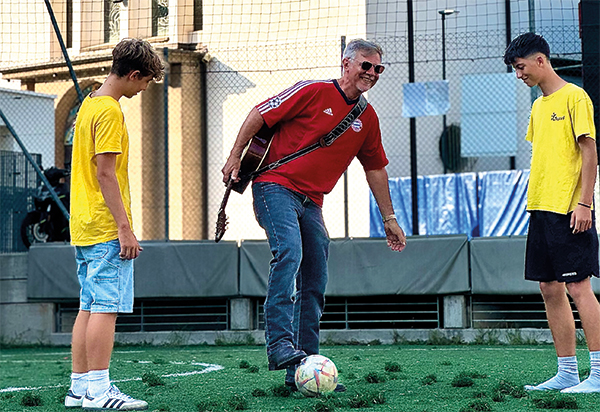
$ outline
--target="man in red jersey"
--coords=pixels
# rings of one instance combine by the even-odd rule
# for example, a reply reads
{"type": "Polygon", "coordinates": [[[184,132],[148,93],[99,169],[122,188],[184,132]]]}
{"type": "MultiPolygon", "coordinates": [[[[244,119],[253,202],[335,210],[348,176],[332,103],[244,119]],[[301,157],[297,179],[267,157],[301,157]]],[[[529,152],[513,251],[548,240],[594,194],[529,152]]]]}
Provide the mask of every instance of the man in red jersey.
{"type": "MultiPolygon", "coordinates": [[[[323,196],[330,192],[355,157],[362,163],[367,181],[382,214],[388,245],[393,251],[402,251],[406,244],[406,237],[396,220],[389,192],[388,177],[385,167],[388,163],[382,144],[378,117],[370,104],[364,111],[340,137],[330,146],[323,147],[257,177],[253,185],[254,208],[257,221],[266,232],[273,258],[271,262],[267,294],[264,306],[266,343],[270,370],[287,369],[285,384],[295,390],[294,375],[297,364],[306,356],[319,353],[319,324],[324,306],[324,296],[327,280],[327,263],[329,239],[322,215],[323,196]]],[[[339,80],[303,81],[254,107],[243,124],[227,161],[222,170],[224,183],[231,178],[237,180],[244,148],[265,123],[269,127],[278,126],[264,164],[268,164],[314,143],[334,129],[352,109],[363,93],[371,89],[377,82],[385,67],[381,65],[382,49],[378,44],[357,38],[347,45],[342,59],[343,75],[339,80]]],[[[344,391],[344,386],[340,384],[335,390],[344,391]]]]}

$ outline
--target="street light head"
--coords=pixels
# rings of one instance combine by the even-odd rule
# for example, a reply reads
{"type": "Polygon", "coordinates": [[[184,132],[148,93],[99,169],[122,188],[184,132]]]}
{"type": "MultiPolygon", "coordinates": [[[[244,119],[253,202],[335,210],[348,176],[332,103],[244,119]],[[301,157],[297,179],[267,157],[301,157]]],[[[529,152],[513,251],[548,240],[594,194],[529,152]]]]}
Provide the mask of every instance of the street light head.
{"type": "Polygon", "coordinates": [[[458,14],[459,12],[458,10],[452,9],[446,9],[442,10],[439,10],[438,13],[443,16],[446,16],[454,14],[458,14]]]}

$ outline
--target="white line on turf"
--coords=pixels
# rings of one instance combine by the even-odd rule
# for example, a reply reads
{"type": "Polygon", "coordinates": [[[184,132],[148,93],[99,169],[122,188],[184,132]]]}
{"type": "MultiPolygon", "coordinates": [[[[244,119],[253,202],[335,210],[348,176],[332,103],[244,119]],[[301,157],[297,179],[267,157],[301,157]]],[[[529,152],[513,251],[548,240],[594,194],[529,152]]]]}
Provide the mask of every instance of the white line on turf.
{"type": "MultiPolygon", "coordinates": [[[[554,347],[551,345],[541,348],[522,348],[500,347],[496,348],[490,347],[468,346],[447,348],[439,346],[431,345],[431,347],[423,348],[405,348],[398,345],[398,351],[470,351],[474,350],[489,351],[554,351],[554,347]]],[[[381,350],[391,350],[383,344],[382,347],[374,347],[370,346],[363,349],[358,346],[354,346],[351,348],[346,348],[336,347],[335,349],[323,348],[322,352],[341,351],[348,350],[354,352],[364,350],[374,351],[381,350]]]]}
{"type": "MultiPolygon", "coordinates": [[[[161,375],[160,378],[181,377],[203,374],[224,369],[224,367],[220,365],[197,362],[168,362],[175,365],[183,365],[188,364],[192,366],[203,366],[205,369],[185,372],[161,375]]],[[[58,385],[34,387],[11,387],[0,389],[0,393],[9,392],[31,391],[52,389],[64,387],[68,387],[68,384],[61,384],[63,385],[58,385]]],[[[141,381],[142,377],[138,377],[134,378],[124,379],[111,381],[115,383],[134,381],[141,381]]],[[[153,363],[146,361],[142,361],[138,363],[153,363]]],[[[134,361],[126,361],[132,363],[134,361]]]]}
{"type": "MultiPolygon", "coordinates": [[[[26,355],[29,356],[70,356],[72,352],[51,352],[47,353],[33,353],[26,355]]],[[[141,350],[139,351],[113,351],[113,353],[125,354],[132,353],[144,353],[146,352],[141,350]]],[[[0,357],[13,357],[22,356],[22,354],[0,354],[0,357]]]]}

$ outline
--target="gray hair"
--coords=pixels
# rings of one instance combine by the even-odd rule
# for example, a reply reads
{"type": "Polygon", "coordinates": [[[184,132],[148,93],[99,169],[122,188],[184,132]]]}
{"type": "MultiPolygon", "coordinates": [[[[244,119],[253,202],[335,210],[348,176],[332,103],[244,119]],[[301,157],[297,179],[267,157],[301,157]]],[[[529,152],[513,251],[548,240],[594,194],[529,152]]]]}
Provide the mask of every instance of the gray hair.
{"type": "Polygon", "coordinates": [[[362,39],[354,39],[348,43],[345,49],[343,54],[343,58],[347,58],[352,59],[356,58],[357,53],[360,52],[366,56],[370,56],[376,53],[379,54],[380,58],[383,56],[383,51],[380,45],[374,42],[362,39]]]}

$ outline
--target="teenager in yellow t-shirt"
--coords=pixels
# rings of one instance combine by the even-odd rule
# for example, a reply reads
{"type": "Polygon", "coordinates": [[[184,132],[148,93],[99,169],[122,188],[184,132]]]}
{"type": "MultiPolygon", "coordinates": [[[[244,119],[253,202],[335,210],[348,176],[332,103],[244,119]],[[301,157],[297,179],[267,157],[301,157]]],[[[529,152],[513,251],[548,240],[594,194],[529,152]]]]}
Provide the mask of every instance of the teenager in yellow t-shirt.
{"type": "Polygon", "coordinates": [[[593,196],[597,167],[597,157],[592,103],[584,90],[561,79],[551,66],[549,45],[543,37],[532,33],[526,33],[514,39],[506,49],[504,61],[515,69],[517,77],[530,87],[538,86],[543,94],[533,105],[526,139],[532,143],[532,154],[527,206],[530,216],[526,250],[525,279],[539,282],[558,359],[558,372],[554,377],[537,385],[526,385],[526,390],[560,390],[565,393],[581,393],[600,392],[600,306],[590,284],[590,276],[599,276],[598,238],[593,210],[593,196]],[[570,294],[577,307],[590,353],[591,371],[587,379],[580,383],[577,364],[575,323],[566,292],[570,294]]]}
{"type": "Polygon", "coordinates": [[[130,397],[110,383],[108,368],[112,352],[117,313],[131,313],[133,309],[133,261],[142,250],[132,230],[128,170],[129,139],[119,101],[122,96],[130,98],[147,88],[150,81],[162,79],[164,66],[158,56],[148,42],[136,39],[124,39],[115,46],[111,71],[101,87],[86,97],[77,115],[73,145],[71,180],[71,243],[76,246],[77,273],[80,284],[80,308],[72,332],[72,366],[71,385],[65,400],[65,407],[95,410],[144,410],[148,408],[147,402],[130,397]]]}

